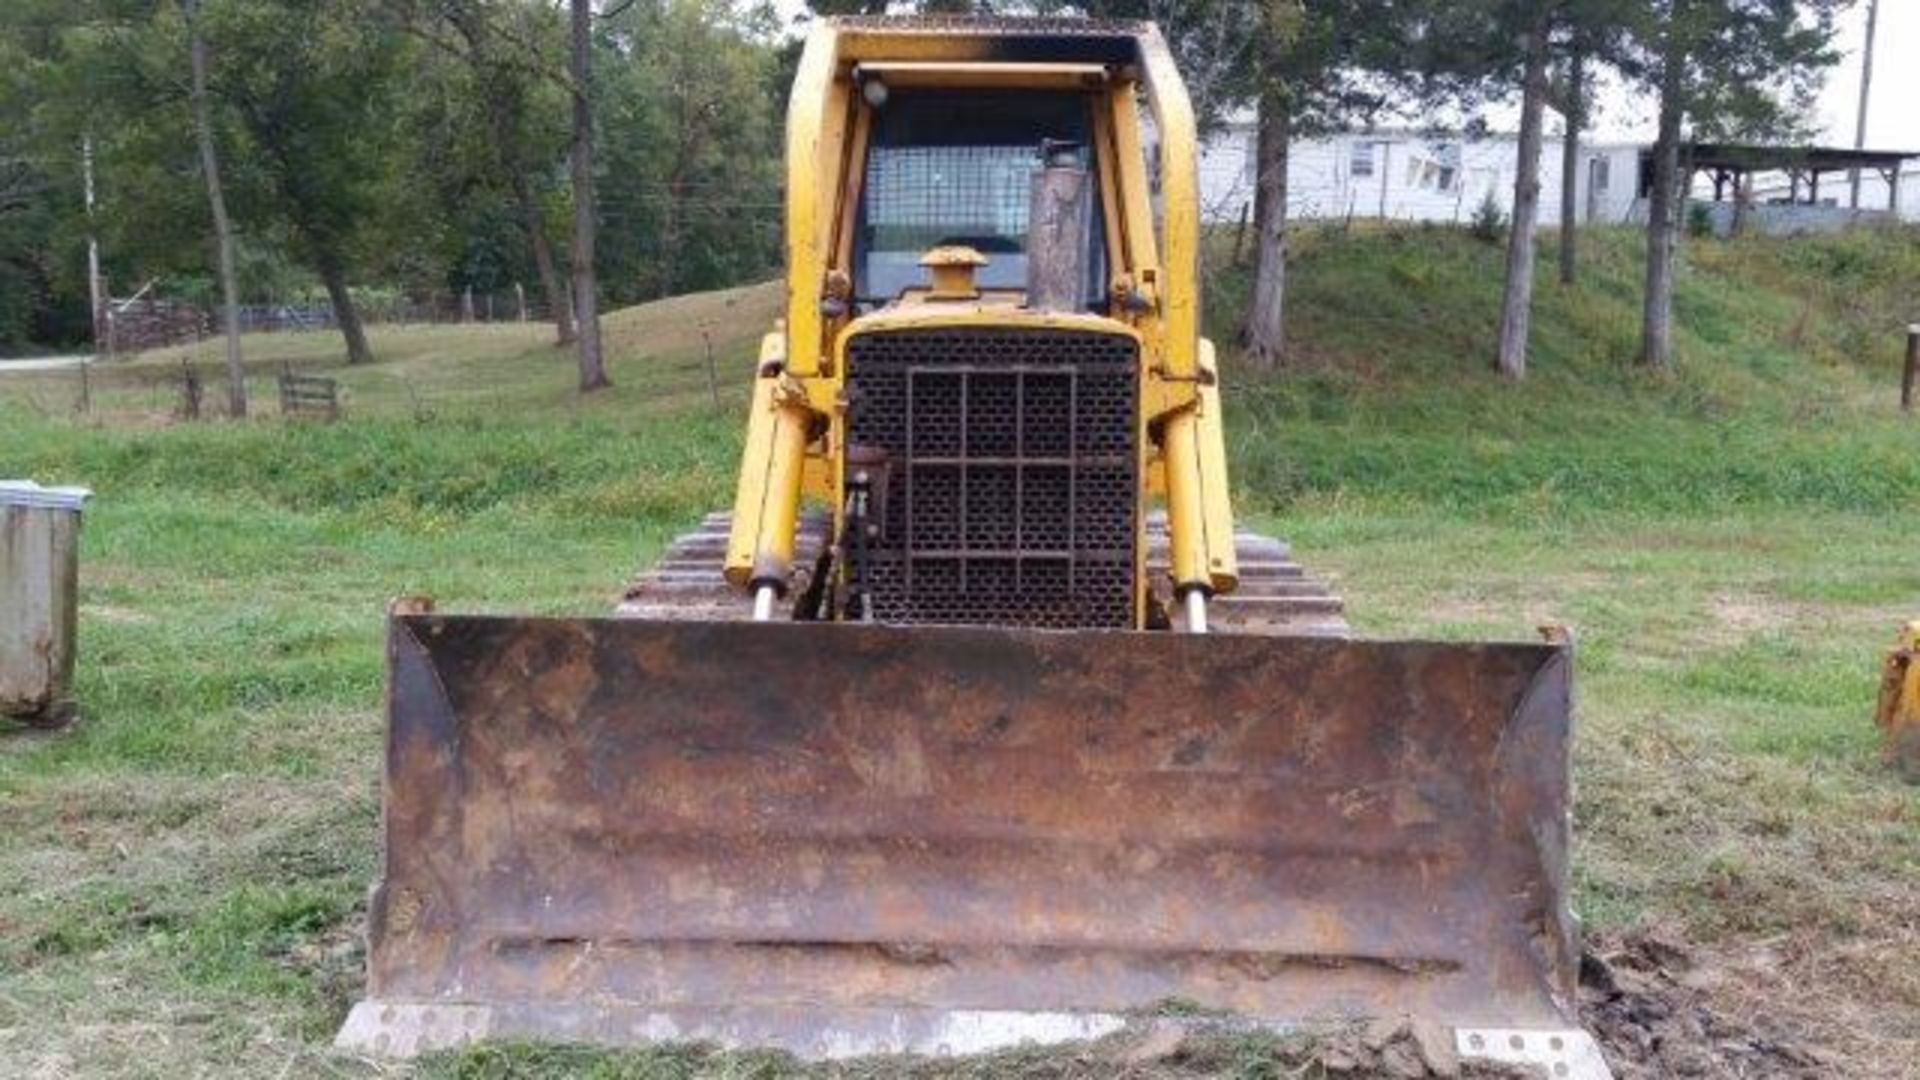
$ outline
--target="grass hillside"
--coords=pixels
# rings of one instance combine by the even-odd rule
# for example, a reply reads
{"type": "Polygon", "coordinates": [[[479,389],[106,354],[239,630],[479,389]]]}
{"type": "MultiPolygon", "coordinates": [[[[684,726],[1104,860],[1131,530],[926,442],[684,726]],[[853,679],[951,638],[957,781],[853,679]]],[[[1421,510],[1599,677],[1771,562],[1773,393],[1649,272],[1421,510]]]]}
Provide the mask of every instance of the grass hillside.
{"type": "MultiPolygon", "coordinates": [[[[1490,372],[1501,252],[1452,229],[1405,228],[1301,235],[1290,290],[1295,363],[1275,376],[1229,367],[1229,437],[1241,511],[1335,579],[1360,630],[1377,635],[1530,636],[1545,621],[1571,625],[1579,642],[1577,905],[1600,948],[1657,940],[1669,987],[1738,1038],[1804,1046],[1833,1074],[1920,1076],[1920,794],[1882,767],[1869,720],[1879,657],[1903,619],[1920,618],[1920,422],[1896,413],[1901,326],[1920,317],[1920,233],[1865,233],[1791,241],[1689,242],[1677,300],[1679,365],[1669,374],[1635,369],[1639,239],[1626,231],[1589,233],[1578,287],[1539,281],[1531,377],[1509,386],[1490,372]]],[[[213,343],[94,371],[94,413],[74,416],[75,374],[0,375],[0,473],[96,488],[85,523],[79,725],[61,734],[0,731],[0,1069],[30,1074],[369,1074],[373,1067],[331,1053],[325,1041],[360,985],[359,933],[376,845],[382,602],[401,593],[431,593],[445,609],[597,613],[673,533],[729,500],[752,349],[778,312],[778,285],[680,299],[611,316],[612,392],[579,399],[569,359],[535,326],[376,329],[376,365],[345,369],[332,334],[249,338],[256,418],[244,424],[169,419],[182,362],[207,371],[209,403],[222,399],[213,343]],[[283,365],[326,371],[347,387],[347,419],[336,425],[286,424],[273,415],[271,373],[283,365]]],[[[774,1075],[791,1069],[759,1059],[630,1056],[597,1060],[615,1075],[774,1075]]],[[[583,1071],[578,1054],[446,1058],[427,1067],[447,1076],[583,1071]]],[[[1223,265],[1210,276],[1213,336],[1228,341],[1245,274],[1223,265]]],[[[1219,1074],[1260,1076],[1281,1050],[1242,1047],[1220,1059],[1219,1074]]],[[[971,1075],[1053,1075],[1019,1060],[971,1075]]]]}
{"type": "MultiPolygon", "coordinates": [[[[1300,242],[1290,300],[1297,369],[1284,378],[1242,381],[1233,401],[1237,455],[1247,495],[1278,507],[1304,496],[1364,494],[1474,512],[1603,509],[1721,513],[1734,506],[1811,505],[1863,511],[1912,505],[1920,468],[1909,427],[1897,421],[1897,390],[1905,324],[1920,316],[1920,233],[1862,233],[1790,242],[1690,243],[1676,296],[1678,370],[1664,375],[1636,367],[1641,287],[1640,234],[1619,229],[1583,233],[1582,281],[1569,290],[1544,267],[1536,288],[1529,378],[1519,387],[1499,387],[1491,375],[1503,252],[1456,229],[1411,227],[1358,236],[1311,232],[1300,242]]],[[[1210,298],[1215,339],[1230,340],[1245,287],[1242,273],[1218,273],[1210,298]]]]}

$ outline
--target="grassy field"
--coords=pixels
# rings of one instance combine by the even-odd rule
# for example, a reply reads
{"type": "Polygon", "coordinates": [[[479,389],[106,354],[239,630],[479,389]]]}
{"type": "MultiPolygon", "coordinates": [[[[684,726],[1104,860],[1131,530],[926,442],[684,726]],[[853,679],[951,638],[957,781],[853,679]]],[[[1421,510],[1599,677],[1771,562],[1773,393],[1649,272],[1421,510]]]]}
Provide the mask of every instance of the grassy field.
{"type": "MultiPolygon", "coordinates": [[[[1920,793],[1882,767],[1869,719],[1879,657],[1902,620],[1920,616],[1920,426],[1894,410],[1899,327],[1920,311],[1920,234],[1693,244],[1679,294],[1679,370],[1660,376],[1631,367],[1638,280],[1632,235],[1595,233],[1579,288],[1540,283],[1532,377],[1510,387],[1489,374],[1500,252],[1453,231],[1411,229],[1302,237],[1291,298],[1299,362],[1280,376],[1230,371],[1231,442],[1243,515],[1291,540],[1303,561],[1335,578],[1357,627],[1370,634],[1526,637],[1545,621],[1571,625],[1580,641],[1576,903],[1599,949],[1659,942],[1675,990],[1728,1023],[1819,1050],[1841,1075],[1920,1075],[1920,793]]],[[[746,375],[756,336],[774,318],[779,289],[763,286],[621,312],[609,321],[614,391],[580,401],[568,359],[535,327],[377,329],[375,366],[346,370],[329,334],[249,339],[256,413],[271,413],[271,373],[284,364],[336,374],[348,390],[347,419],[337,425],[170,420],[179,364],[218,365],[211,345],[94,372],[94,412],[73,416],[74,374],[0,377],[0,473],[95,487],[85,527],[80,724],[63,733],[0,732],[0,1071],[8,1075],[363,1074],[405,1071],[332,1054],[326,1040],[360,985],[359,923],[375,854],[381,609],[390,595],[429,592],[447,609],[597,613],[673,533],[728,500],[746,375]],[[708,389],[708,340],[719,372],[719,408],[708,389]]],[[[779,1060],[682,1052],[604,1057],[526,1050],[432,1060],[429,1074],[773,1075],[791,1070],[779,1060]]],[[[1271,1076],[1286,1048],[1264,1043],[1218,1049],[1199,1073],[1271,1076]]],[[[1101,1075],[1019,1057],[963,1067],[968,1075],[1101,1075]]],[[[1222,339],[1244,282],[1230,266],[1213,275],[1210,303],[1222,339]]]]}

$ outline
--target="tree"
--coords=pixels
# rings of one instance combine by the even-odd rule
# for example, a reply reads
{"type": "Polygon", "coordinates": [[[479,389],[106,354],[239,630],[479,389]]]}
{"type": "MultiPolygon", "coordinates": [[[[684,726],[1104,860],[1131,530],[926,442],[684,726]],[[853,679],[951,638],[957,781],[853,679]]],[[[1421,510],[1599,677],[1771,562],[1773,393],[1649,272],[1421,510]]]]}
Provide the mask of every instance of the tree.
{"type": "Polygon", "coordinates": [[[477,132],[516,210],[555,329],[557,344],[564,346],[575,342],[572,302],[548,233],[545,208],[533,176],[549,152],[548,141],[537,125],[543,91],[564,83],[550,58],[560,50],[547,9],[521,0],[441,0],[400,12],[402,21],[465,67],[472,96],[485,114],[477,132]]]}
{"type": "Polygon", "coordinates": [[[611,386],[604,367],[594,264],[596,234],[593,165],[592,35],[593,0],[570,0],[570,64],[573,128],[570,164],[574,203],[574,227],[572,257],[573,296],[576,308],[579,389],[584,394],[611,386]]]}
{"type": "Polygon", "coordinates": [[[1500,375],[1513,380],[1523,379],[1526,373],[1540,189],[1539,168],[1542,146],[1543,111],[1548,90],[1550,12],[1542,5],[1522,31],[1522,98],[1513,201],[1506,258],[1506,271],[1495,365],[1500,375]]]}
{"type": "Polygon", "coordinates": [[[1672,278],[1678,225],[1675,205],[1680,197],[1679,163],[1681,130],[1684,113],[1685,56],[1670,43],[1664,43],[1658,61],[1658,115],[1656,140],[1652,149],[1652,173],[1648,204],[1646,263],[1643,297],[1641,363],[1658,368],[1671,367],[1672,278]]]}
{"type": "MultiPolygon", "coordinates": [[[[121,86],[140,77],[126,70],[143,64],[97,65],[109,25],[125,22],[150,30],[156,16],[152,10],[122,11],[118,5],[70,0],[8,0],[0,5],[0,126],[0,349],[27,344],[76,350],[90,338],[95,322],[86,257],[88,235],[114,229],[125,201],[118,189],[133,177],[119,166],[118,147],[145,137],[143,130],[121,128],[116,109],[103,108],[121,86]],[[87,213],[86,172],[102,178],[96,215],[87,213]],[[94,169],[83,166],[91,143],[94,169]]],[[[182,221],[196,224],[205,198],[166,220],[173,252],[198,250],[203,238],[198,229],[173,227],[182,221]]],[[[186,54],[169,55],[168,77],[178,80],[184,105],[186,54]]],[[[175,155],[168,160],[177,170],[167,184],[178,189],[177,176],[192,174],[192,157],[175,155]]],[[[124,245],[108,242],[109,272],[122,272],[124,245]]],[[[169,133],[175,151],[183,144],[178,130],[169,133]]]]}
{"type": "Polygon", "coordinates": [[[1560,218],[1558,270],[1560,283],[1567,286],[1575,284],[1577,274],[1579,145],[1580,137],[1586,126],[1588,107],[1587,59],[1585,49],[1577,42],[1571,49],[1555,94],[1555,103],[1563,118],[1560,218]]]}
{"type": "Polygon", "coordinates": [[[367,18],[353,0],[247,0],[219,6],[220,20],[207,20],[207,33],[222,47],[223,63],[212,84],[214,95],[237,117],[253,189],[247,202],[259,231],[279,230],[292,254],[318,278],[327,295],[350,364],[369,363],[373,356],[348,279],[362,258],[363,248],[384,239],[370,234],[378,216],[381,184],[395,152],[391,136],[401,39],[388,26],[367,18]]]}
{"type": "Polygon", "coordinates": [[[47,82],[44,76],[49,54],[55,47],[54,35],[40,32],[48,13],[26,4],[0,7],[0,114],[9,120],[0,126],[0,354],[32,342],[51,306],[48,258],[54,223],[60,212],[54,178],[42,160],[38,113],[47,82]]]}
{"type": "Polygon", "coordinates": [[[211,111],[208,100],[208,50],[199,17],[202,0],[182,0],[182,13],[187,25],[191,68],[191,98],[194,127],[215,235],[218,271],[222,296],[222,323],[229,388],[229,416],[244,418],[248,410],[238,311],[239,303],[232,228],[222,186],[211,111]]]}
{"type": "Polygon", "coordinates": [[[1392,50],[1379,47],[1404,25],[1395,15],[1393,0],[1330,0],[1308,4],[1298,0],[1111,0],[1069,6],[1095,16],[1152,19],[1159,25],[1187,85],[1202,136],[1214,131],[1231,110],[1253,104],[1256,109],[1254,222],[1257,240],[1252,292],[1240,339],[1256,368],[1276,368],[1285,353],[1285,280],[1287,256],[1287,175],[1293,138],[1326,129],[1379,108],[1385,97],[1381,83],[1369,77],[1385,68],[1373,62],[1392,50]]]}
{"type": "Polygon", "coordinates": [[[775,88],[777,57],[762,44],[774,31],[753,13],[726,0],[647,0],[603,17],[604,43],[596,73],[596,197],[601,225],[596,264],[603,279],[603,296],[644,299],[761,278],[779,263],[784,145],[776,104],[785,85],[775,88]]]}
{"type": "Polygon", "coordinates": [[[1285,354],[1285,283],[1287,267],[1287,216],[1289,149],[1292,137],[1292,103],[1285,85],[1272,85],[1259,100],[1255,145],[1255,206],[1256,248],[1254,280],[1241,333],[1242,342],[1254,367],[1265,370],[1277,369],[1285,354]]]}
{"type": "Polygon", "coordinates": [[[1431,84],[1405,63],[1428,21],[1415,7],[1390,0],[1331,0],[1322,4],[1283,0],[1263,5],[1263,23],[1251,61],[1250,83],[1257,106],[1254,216],[1257,236],[1253,289],[1240,336],[1252,365],[1268,371],[1281,365],[1286,354],[1285,300],[1288,253],[1288,177],[1292,140],[1373,118],[1395,95],[1432,96],[1431,84]]]}
{"type": "MultiPolygon", "coordinates": [[[[1490,100],[1510,99],[1516,91],[1521,102],[1512,210],[1508,222],[1506,266],[1494,367],[1504,377],[1517,380],[1526,375],[1538,223],[1544,110],[1554,97],[1569,118],[1565,161],[1577,161],[1577,127],[1564,83],[1557,95],[1549,75],[1557,60],[1571,69],[1573,54],[1610,56],[1617,51],[1618,26],[1635,7],[1627,0],[1426,0],[1416,21],[1421,31],[1410,44],[1408,60],[1426,100],[1447,100],[1470,111],[1490,100]]],[[[1564,254],[1573,225],[1570,214],[1562,224],[1564,254]]],[[[1569,187],[1562,187],[1563,210],[1567,205],[1569,187]]],[[[1577,182],[1570,168],[1565,184],[1577,182]]]]}
{"type": "Polygon", "coordinates": [[[1632,24],[1642,77],[1659,95],[1659,115],[1647,227],[1647,256],[1640,363],[1660,370],[1672,367],[1672,294],[1685,179],[1681,166],[1682,128],[1691,123],[1695,137],[1721,137],[1759,141],[1791,134],[1817,87],[1818,76],[1838,59],[1832,47],[1835,15],[1847,0],[1659,0],[1644,6],[1632,24]]]}

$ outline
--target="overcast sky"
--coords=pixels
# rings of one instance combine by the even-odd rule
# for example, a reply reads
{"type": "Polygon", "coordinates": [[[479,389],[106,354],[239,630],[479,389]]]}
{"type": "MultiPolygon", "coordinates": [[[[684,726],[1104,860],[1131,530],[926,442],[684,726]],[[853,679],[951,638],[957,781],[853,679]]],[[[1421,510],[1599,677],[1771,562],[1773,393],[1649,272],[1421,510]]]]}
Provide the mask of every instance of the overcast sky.
{"type": "MultiPolygon", "coordinates": [[[[1876,58],[1867,135],[1868,147],[1920,151],[1920,0],[1880,0],[1875,50],[1876,58]]],[[[1821,141],[1829,145],[1850,146],[1853,140],[1859,88],[1861,55],[1868,0],[1854,0],[1854,7],[1843,14],[1838,44],[1845,57],[1830,74],[1818,106],[1821,141]]],[[[1651,99],[1617,90],[1608,93],[1597,126],[1600,138],[1651,141],[1654,131],[1651,99]]],[[[777,6],[789,19],[805,10],[804,0],[776,0],[777,6]]],[[[1490,117],[1494,126],[1511,128],[1515,122],[1511,109],[1490,117]]]]}
{"type": "MultiPolygon", "coordinates": [[[[1880,0],[1875,45],[1875,63],[1866,144],[1874,148],[1920,151],[1920,51],[1920,0],[1880,0]]],[[[1867,3],[1861,0],[1845,15],[1840,43],[1847,56],[1831,75],[1820,103],[1820,119],[1828,141],[1850,146],[1854,137],[1867,3]]]]}

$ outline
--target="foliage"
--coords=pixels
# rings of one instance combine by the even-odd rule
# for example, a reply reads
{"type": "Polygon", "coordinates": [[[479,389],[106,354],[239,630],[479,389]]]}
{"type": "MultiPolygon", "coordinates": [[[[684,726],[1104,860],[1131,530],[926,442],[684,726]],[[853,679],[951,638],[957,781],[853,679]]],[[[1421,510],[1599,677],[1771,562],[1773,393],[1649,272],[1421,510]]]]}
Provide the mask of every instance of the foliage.
{"type": "Polygon", "coordinates": [[[395,150],[389,115],[399,89],[394,81],[402,68],[402,41],[339,0],[231,0],[206,4],[207,33],[214,53],[212,88],[232,117],[239,152],[228,156],[245,164],[255,185],[252,220],[283,226],[293,251],[317,270],[328,261],[346,261],[371,247],[383,165],[395,150]]]}
{"type": "Polygon", "coordinates": [[[1625,22],[1643,5],[1633,0],[1418,0],[1402,15],[1416,30],[1406,38],[1398,63],[1403,70],[1402,81],[1418,88],[1422,97],[1455,105],[1470,114],[1486,105],[1512,100],[1521,90],[1521,70],[1525,61],[1527,31],[1537,27],[1547,34],[1549,57],[1558,64],[1577,52],[1589,63],[1617,65],[1626,57],[1625,22]]]}
{"type": "MultiPolygon", "coordinates": [[[[118,81],[119,73],[91,84],[80,78],[75,56],[86,53],[95,43],[69,32],[70,6],[58,0],[23,0],[0,5],[0,353],[42,346],[70,347],[90,334],[85,248],[88,225],[82,193],[82,145],[100,85],[118,81]]],[[[97,153],[106,149],[96,140],[97,153]]]]}
{"type": "MultiPolygon", "coordinates": [[[[414,295],[539,289],[514,182],[523,179],[557,251],[570,213],[564,163],[568,126],[564,28],[551,4],[522,0],[204,0],[216,132],[238,238],[242,299],[255,302],[312,289],[331,267],[357,288],[397,289],[414,295]],[[479,32],[491,51],[476,64],[466,32],[479,32]]],[[[186,99],[186,37],[178,3],[141,0],[12,0],[0,8],[0,213],[0,350],[34,340],[71,345],[86,339],[85,212],[80,198],[79,145],[94,139],[100,201],[94,222],[113,293],[125,296],[151,281],[158,294],[205,302],[214,296],[212,236],[186,99]]],[[[615,302],[737,283],[763,275],[778,259],[781,51],[770,9],[740,0],[645,0],[612,8],[596,25],[597,134],[603,225],[599,254],[602,290],[615,302]]]]}
{"type": "Polygon", "coordinates": [[[1686,220],[1686,228],[1689,236],[1696,238],[1704,238],[1712,235],[1714,230],[1711,209],[1707,204],[1697,201],[1689,201],[1687,205],[1686,220]]]}
{"type": "Polygon", "coordinates": [[[1489,189],[1473,212],[1467,230],[1475,239],[1488,244],[1498,244],[1504,239],[1508,216],[1493,191],[1489,189]]]}
{"type": "Polygon", "coordinates": [[[392,0],[382,13],[392,26],[414,38],[413,71],[395,118],[411,151],[395,157],[383,206],[381,231],[404,242],[391,244],[386,276],[421,294],[442,290],[500,293],[521,282],[532,294],[538,278],[530,254],[528,223],[516,206],[515,182],[523,182],[543,215],[549,245],[564,247],[567,192],[561,176],[569,123],[564,86],[556,68],[566,48],[559,19],[550,9],[513,0],[465,0],[433,4],[392,0]]]}
{"type": "Polygon", "coordinates": [[[1803,134],[1813,97],[1838,55],[1834,48],[1835,18],[1852,0],[1663,0],[1640,6],[1635,16],[1623,23],[1633,31],[1636,58],[1630,69],[1644,72],[1653,88],[1662,86],[1660,75],[1670,64],[1679,70],[1673,85],[1695,138],[1756,141],[1784,141],[1803,134]]]}
{"type": "Polygon", "coordinates": [[[639,0],[604,24],[597,79],[601,93],[598,197],[603,227],[599,262],[609,296],[630,302],[734,284],[769,274],[780,260],[784,148],[778,112],[767,95],[774,54],[760,42],[772,33],[765,16],[730,0],[639,0]]]}

